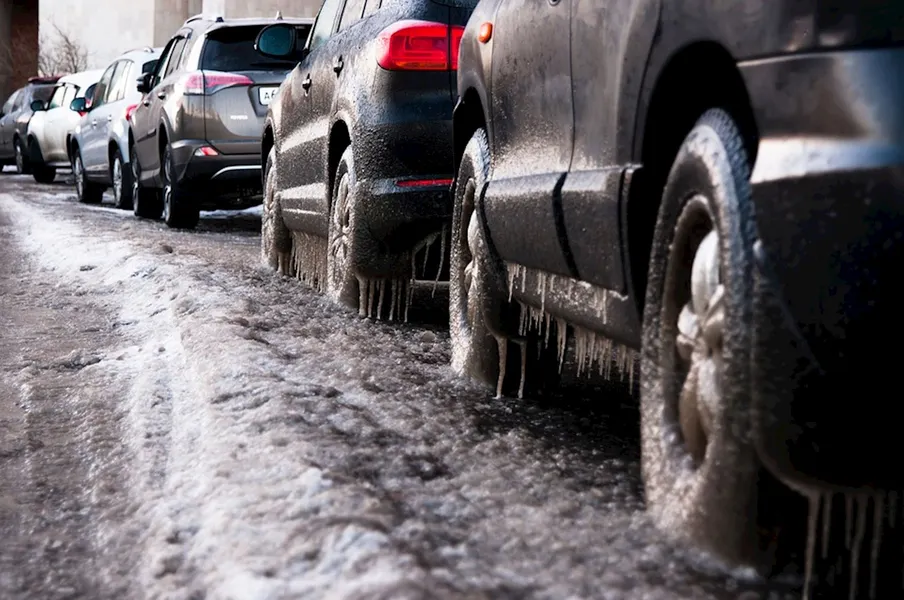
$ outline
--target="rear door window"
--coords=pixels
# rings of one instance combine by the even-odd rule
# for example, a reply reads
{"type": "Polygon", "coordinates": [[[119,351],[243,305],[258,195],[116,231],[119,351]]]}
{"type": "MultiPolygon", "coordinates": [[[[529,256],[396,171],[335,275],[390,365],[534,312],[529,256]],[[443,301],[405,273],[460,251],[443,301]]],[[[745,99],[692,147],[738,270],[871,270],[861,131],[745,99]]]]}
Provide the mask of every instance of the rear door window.
{"type": "Polygon", "coordinates": [[[125,95],[128,77],[131,65],[131,61],[125,60],[120,60],[114,73],[110,91],[108,94],[107,102],[114,102],[122,99],[125,95]]]}
{"type": "Polygon", "coordinates": [[[374,13],[380,9],[381,4],[381,0],[367,0],[366,5],[364,9],[363,17],[366,17],[374,13]]]}
{"type": "Polygon", "coordinates": [[[361,20],[365,2],[365,0],[347,0],[341,19],[339,31],[346,29],[355,23],[361,20]]]}
{"type": "Polygon", "coordinates": [[[74,85],[66,86],[66,91],[63,100],[62,106],[68,108],[71,103],[75,98],[80,88],[74,85]]]}
{"type": "MultiPolygon", "coordinates": [[[[263,26],[238,26],[218,29],[208,32],[200,63],[200,69],[227,72],[262,70],[269,70],[286,71],[295,67],[298,61],[276,59],[263,56],[255,50],[254,45],[257,36],[263,26]]],[[[298,27],[299,35],[304,35],[304,28],[298,27]]]]}
{"type": "Polygon", "coordinates": [[[64,98],[66,89],[66,85],[61,85],[56,88],[47,106],[47,110],[63,106],[64,98]]]}
{"type": "Polygon", "coordinates": [[[166,70],[163,76],[165,78],[174,72],[178,67],[181,61],[181,57],[187,41],[183,36],[175,42],[171,55],[166,67],[166,70]]]}
{"type": "Polygon", "coordinates": [[[107,94],[112,82],[112,80],[116,64],[115,62],[106,69],[95,88],[94,94],[91,105],[92,109],[95,109],[103,105],[106,101],[107,94]]]}

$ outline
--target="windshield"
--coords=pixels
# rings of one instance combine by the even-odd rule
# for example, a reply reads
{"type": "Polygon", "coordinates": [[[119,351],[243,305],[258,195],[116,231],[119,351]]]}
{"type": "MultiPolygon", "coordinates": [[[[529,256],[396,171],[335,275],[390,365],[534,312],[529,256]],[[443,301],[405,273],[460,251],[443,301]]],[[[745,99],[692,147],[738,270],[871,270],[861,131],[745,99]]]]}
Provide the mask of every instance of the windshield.
{"type": "Polygon", "coordinates": [[[41,85],[34,85],[32,91],[32,100],[40,100],[46,103],[52,95],[56,87],[54,84],[43,84],[41,85]]]}
{"type": "MultiPolygon", "coordinates": [[[[254,45],[255,40],[263,25],[220,28],[208,34],[201,61],[201,69],[228,72],[258,70],[273,70],[288,71],[296,65],[297,61],[276,59],[263,56],[255,50],[254,45]]],[[[302,47],[307,37],[309,26],[299,26],[298,39],[298,45],[302,47]]]]}

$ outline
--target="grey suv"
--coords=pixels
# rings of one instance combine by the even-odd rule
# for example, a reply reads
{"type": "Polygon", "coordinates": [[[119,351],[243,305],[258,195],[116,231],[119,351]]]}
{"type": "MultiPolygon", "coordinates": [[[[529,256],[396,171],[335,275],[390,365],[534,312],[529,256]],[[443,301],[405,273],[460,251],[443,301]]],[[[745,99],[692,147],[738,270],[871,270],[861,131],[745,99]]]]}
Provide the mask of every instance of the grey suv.
{"type": "Polygon", "coordinates": [[[129,119],[135,146],[130,150],[135,214],[147,218],[163,217],[169,227],[192,228],[197,224],[201,208],[244,207],[260,202],[261,182],[261,140],[267,109],[285,77],[298,61],[262,57],[255,49],[255,40],[262,27],[279,22],[298,27],[298,40],[306,40],[313,19],[225,19],[221,17],[196,16],[188,19],[166,46],[154,71],[139,78],[137,89],[145,95],[129,119]]]}

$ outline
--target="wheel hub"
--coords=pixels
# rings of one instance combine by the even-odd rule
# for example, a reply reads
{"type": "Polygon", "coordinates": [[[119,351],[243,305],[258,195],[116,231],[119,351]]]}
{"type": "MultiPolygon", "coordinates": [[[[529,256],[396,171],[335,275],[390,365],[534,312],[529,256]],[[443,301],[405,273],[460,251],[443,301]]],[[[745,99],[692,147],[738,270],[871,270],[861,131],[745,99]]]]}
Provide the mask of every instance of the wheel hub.
{"type": "Polygon", "coordinates": [[[351,227],[351,207],[349,201],[349,193],[348,176],[346,175],[340,180],[333,217],[335,228],[337,235],[332,241],[330,249],[331,254],[334,259],[333,263],[336,267],[335,273],[338,277],[345,269],[344,265],[348,257],[349,239],[351,227]]]}
{"type": "Polygon", "coordinates": [[[693,264],[690,275],[690,298],[683,306],[678,318],[676,348],[682,368],[687,374],[679,393],[679,420],[686,447],[697,463],[704,459],[709,438],[713,434],[713,418],[721,409],[721,386],[722,352],[724,328],[724,298],[725,290],[721,277],[718,233],[712,228],[694,250],[693,264]]]}

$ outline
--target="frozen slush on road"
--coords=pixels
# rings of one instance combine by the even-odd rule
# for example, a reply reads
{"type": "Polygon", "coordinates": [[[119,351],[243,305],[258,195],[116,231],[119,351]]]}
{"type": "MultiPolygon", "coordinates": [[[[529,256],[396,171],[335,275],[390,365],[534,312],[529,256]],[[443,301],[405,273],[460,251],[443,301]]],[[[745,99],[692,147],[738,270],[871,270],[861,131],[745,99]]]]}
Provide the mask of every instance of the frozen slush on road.
{"type": "MultiPolygon", "coordinates": [[[[39,294],[66,303],[89,303],[106,316],[84,330],[102,330],[104,344],[85,357],[49,355],[45,360],[77,365],[64,371],[76,381],[101,380],[75,409],[83,426],[107,422],[111,433],[79,437],[82,461],[120,473],[117,486],[93,479],[104,468],[88,468],[84,480],[68,485],[84,487],[87,549],[69,561],[92,561],[85,584],[72,586],[90,597],[318,598],[565,597],[733,598],[749,585],[719,575],[703,575],[693,558],[659,542],[642,511],[631,401],[613,396],[606,406],[589,407],[562,399],[561,406],[493,399],[451,373],[447,335],[432,325],[393,326],[364,320],[256,265],[257,237],[211,231],[203,220],[196,235],[126,218],[123,212],[78,206],[69,200],[13,189],[13,195],[0,191],[0,228],[24,269],[14,278],[3,278],[4,293],[39,294]],[[627,410],[625,432],[618,426],[627,410]]],[[[3,374],[20,382],[44,376],[4,360],[3,374]]],[[[3,550],[1,563],[22,571],[41,568],[3,550]]],[[[30,508],[53,516],[55,508],[38,502],[30,508]]]]}

